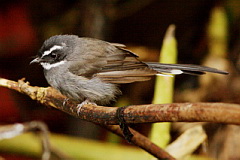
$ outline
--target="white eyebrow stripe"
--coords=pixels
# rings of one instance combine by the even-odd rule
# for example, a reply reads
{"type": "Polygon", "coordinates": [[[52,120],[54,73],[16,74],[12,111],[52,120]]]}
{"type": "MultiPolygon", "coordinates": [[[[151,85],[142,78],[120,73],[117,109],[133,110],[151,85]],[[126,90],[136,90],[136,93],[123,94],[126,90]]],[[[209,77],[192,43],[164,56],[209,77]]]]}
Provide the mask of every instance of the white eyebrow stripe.
{"type": "Polygon", "coordinates": [[[50,54],[51,52],[55,50],[59,50],[63,48],[63,47],[58,45],[54,45],[54,46],[49,49],[50,50],[44,51],[44,52],[42,56],[43,57],[50,54]]]}

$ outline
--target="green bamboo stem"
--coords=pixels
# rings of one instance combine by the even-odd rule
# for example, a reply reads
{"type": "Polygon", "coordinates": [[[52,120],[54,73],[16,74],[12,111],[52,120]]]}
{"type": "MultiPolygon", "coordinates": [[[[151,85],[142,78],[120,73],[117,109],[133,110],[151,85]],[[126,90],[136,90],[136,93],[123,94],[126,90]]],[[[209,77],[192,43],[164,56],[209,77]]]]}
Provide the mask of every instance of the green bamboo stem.
{"type": "MultiPolygon", "coordinates": [[[[155,91],[153,100],[153,104],[155,104],[172,103],[174,86],[174,77],[164,76],[157,76],[155,86],[155,91]]],[[[163,43],[160,56],[159,62],[162,63],[176,63],[177,55],[177,42],[174,36],[175,27],[174,25],[170,25],[166,33],[163,43]]],[[[151,131],[150,138],[153,142],[159,146],[164,148],[169,143],[170,139],[170,127],[171,123],[167,122],[163,123],[156,123],[152,125],[152,129],[151,131]]]]}

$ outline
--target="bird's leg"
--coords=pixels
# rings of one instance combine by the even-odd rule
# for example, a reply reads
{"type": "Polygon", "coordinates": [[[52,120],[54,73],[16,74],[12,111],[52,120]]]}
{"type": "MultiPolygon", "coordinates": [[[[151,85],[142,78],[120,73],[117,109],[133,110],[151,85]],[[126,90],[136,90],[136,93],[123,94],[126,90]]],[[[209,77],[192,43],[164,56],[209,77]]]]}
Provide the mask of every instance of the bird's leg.
{"type": "Polygon", "coordinates": [[[122,131],[124,137],[130,144],[133,136],[133,135],[129,129],[129,128],[126,122],[125,123],[124,114],[124,110],[129,106],[123,106],[125,107],[120,107],[117,109],[116,116],[118,120],[119,125],[122,131]]]}
{"type": "Polygon", "coordinates": [[[91,104],[97,106],[97,104],[93,102],[89,101],[91,100],[85,99],[83,102],[77,105],[77,113],[79,116],[80,111],[83,105],[84,106],[86,104],[91,104]]]}

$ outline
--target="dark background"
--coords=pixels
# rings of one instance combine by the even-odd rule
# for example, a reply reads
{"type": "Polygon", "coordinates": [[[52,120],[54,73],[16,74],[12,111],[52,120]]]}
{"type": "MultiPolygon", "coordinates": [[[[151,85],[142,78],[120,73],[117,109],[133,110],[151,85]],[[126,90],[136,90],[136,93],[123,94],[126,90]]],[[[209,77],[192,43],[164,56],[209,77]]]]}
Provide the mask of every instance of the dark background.
{"type": "MultiPolygon", "coordinates": [[[[48,86],[44,78],[41,66],[28,65],[34,55],[36,55],[44,40],[53,35],[60,34],[75,34],[81,36],[93,37],[113,42],[122,43],[128,46],[144,46],[153,52],[148,52],[145,61],[150,60],[157,61],[159,52],[166,29],[171,24],[176,24],[176,38],[178,42],[178,63],[201,64],[208,51],[208,43],[206,35],[206,28],[208,24],[211,11],[215,7],[223,7],[226,11],[229,25],[228,32],[229,37],[227,58],[237,76],[239,68],[239,25],[240,1],[234,0],[139,0],[61,0],[57,1],[39,0],[27,1],[9,0],[1,2],[0,11],[0,77],[16,80],[25,77],[32,85],[41,86],[48,86]]],[[[5,124],[10,123],[31,121],[32,120],[41,120],[47,123],[52,132],[62,133],[99,139],[104,139],[105,132],[97,126],[84,122],[78,120],[56,110],[44,107],[24,96],[4,88],[0,88],[0,123],[5,124]]],[[[153,92],[154,78],[152,81],[126,85],[122,86],[123,92],[127,97],[129,104],[136,104],[151,103],[153,92]]],[[[186,86],[189,87],[197,87],[196,77],[186,76],[179,76],[176,81],[176,89],[184,90],[186,86]],[[190,85],[182,85],[187,83],[190,85]]],[[[211,101],[240,102],[239,98],[236,95],[229,98],[216,98],[212,97],[211,101]]]]}

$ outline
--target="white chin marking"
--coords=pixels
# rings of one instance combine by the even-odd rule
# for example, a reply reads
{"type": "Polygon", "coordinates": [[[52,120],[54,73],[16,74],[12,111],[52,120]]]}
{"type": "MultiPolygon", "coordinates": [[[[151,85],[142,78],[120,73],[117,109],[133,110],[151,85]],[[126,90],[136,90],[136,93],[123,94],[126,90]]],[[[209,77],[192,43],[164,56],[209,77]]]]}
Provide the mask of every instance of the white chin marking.
{"type": "Polygon", "coordinates": [[[49,70],[52,68],[57,67],[64,64],[66,61],[59,61],[61,62],[53,63],[54,64],[46,63],[42,62],[41,64],[44,69],[49,70]]]}
{"type": "Polygon", "coordinates": [[[182,74],[184,72],[182,71],[177,69],[173,69],[172,71],[171,69],[171,74],[182,74]]]}
{"type": "Polygon", "coordinates": [[[48,50],[43,53],[42,57],[46,56],[47,55],[51,54],[51,52],[55,50],[59,50],[63,48],[63,46],[55,45],[48,50]]]}

